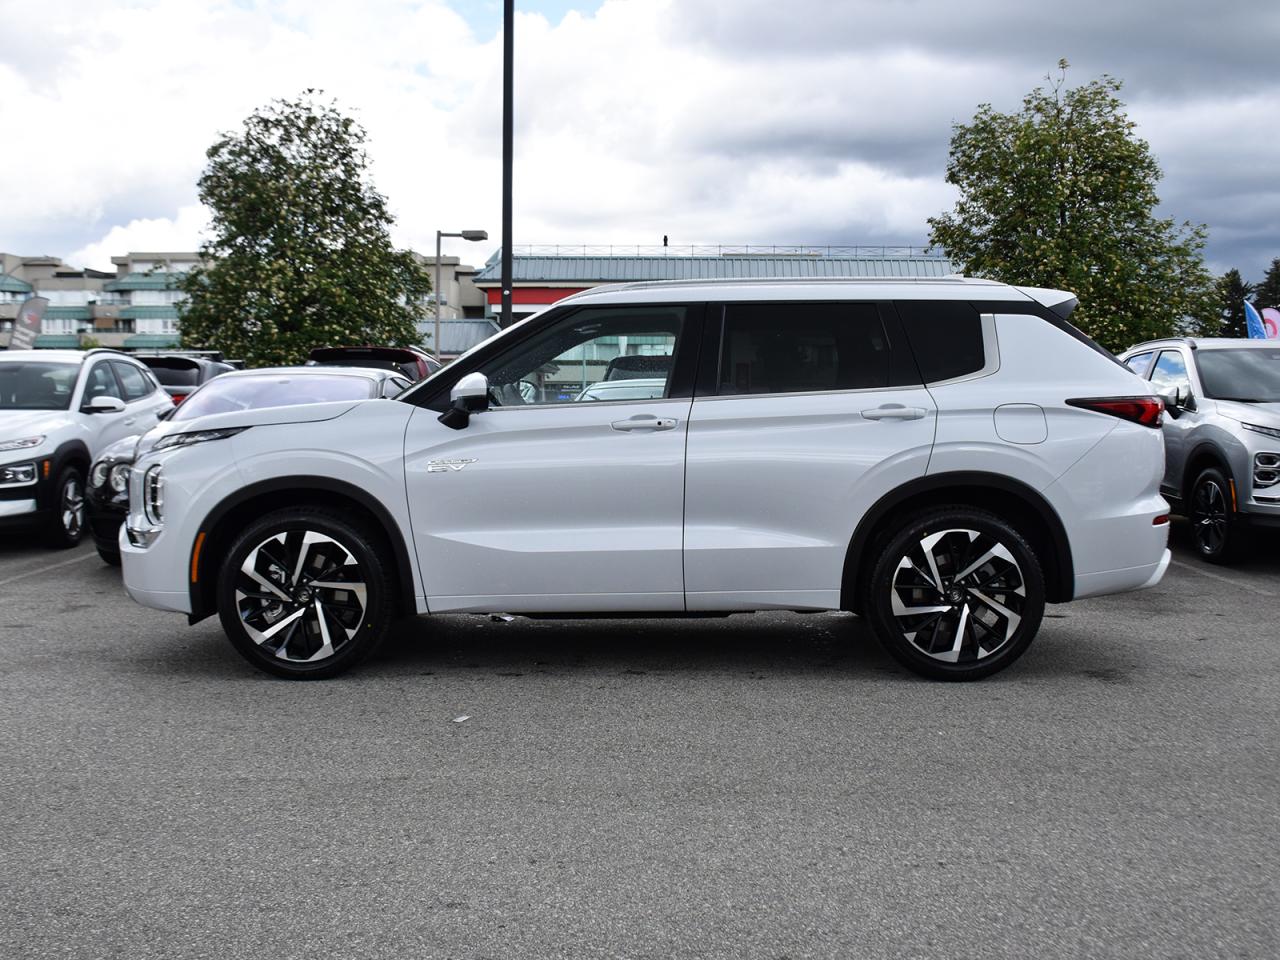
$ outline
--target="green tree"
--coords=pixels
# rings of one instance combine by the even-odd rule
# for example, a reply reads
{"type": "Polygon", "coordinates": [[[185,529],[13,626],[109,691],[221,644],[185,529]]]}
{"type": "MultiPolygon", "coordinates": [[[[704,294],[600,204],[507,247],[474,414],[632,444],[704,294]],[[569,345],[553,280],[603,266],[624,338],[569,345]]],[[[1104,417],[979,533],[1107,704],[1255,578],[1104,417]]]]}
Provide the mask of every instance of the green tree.
{"type": "Polygon", "coordinates": [[[204,264],[186,274],[181,285],[188,298],[180,314],[184,346],[217,349],[252,366],[303,362],[312,347],[366,344],[410,345],[419,341],[415,323],[426,315],[424,300],[430,289],[429,273],[409,251],[395,250],[388,233],[392,221],[385,198],[368,183],[364,130],[330,103],[317,103],[318,91],[306,90],[298,100],[278,100],[248,116],[240,133],[226,134],[207,150],[208,163],[198,183],[200,200],[212,211],[212,236],[201,248],[204,264]]]}
{"type": "Polygon", "coordinates": [[[1253,303],[1260,310],[1266,307],[1273,307],[1280,308],[1280,258],[1275,258],[1272,262],[1261,283],[1256,286],[1253,291],[1253,303]]]}
{"type": "Polygon", "coordinates": [[[1110,350],[1182,329],[1216,328],[1218,301],[1214,279],[1203,264],[1206,227],[1155,217],[1160,170],[1146,143],[1137,137],[1117,95],[1122,83],[1105,75],[1081,87],[1065,88],[1067,61],[1061,60],[1058,79],[1046,90],[1038,87],[1025,97],[1020,112],[1005,114],[981,104],[971,124],[954,125],[946,180],[959,188],[960,196],[953,211],[929,219],[932,244],[941,248],[969,274],[1017,284],[1071,290],[1081,301],[1072,321],[1110,350]]]}
{"type": "Polygon", "coordinates": [[[1218,280],[1218,289],[1220,305],[1220,325],[1217,331],[1204,331],[1213,335],[1227,337],[1248,337],[1247,324],[1243,301],[1252,299],[1255,291],[1254,285],[1244,281],[1238,269],[1232,268],[1218,280]]]}

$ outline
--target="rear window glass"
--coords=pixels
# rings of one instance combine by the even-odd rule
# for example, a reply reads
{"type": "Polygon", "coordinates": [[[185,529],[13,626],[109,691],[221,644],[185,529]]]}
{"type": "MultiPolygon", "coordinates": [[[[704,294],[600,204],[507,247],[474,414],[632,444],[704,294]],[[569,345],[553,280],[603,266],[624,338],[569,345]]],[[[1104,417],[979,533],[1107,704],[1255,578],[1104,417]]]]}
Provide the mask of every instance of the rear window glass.
{"type": "Polygon", "coordinates": [[[876,305],[867,303],[780,303],[764,304],[727,304],[725,309],[718,393],[722,395],[763,394],[861,389],[889,386],[892,381],[892,351],[876,305]]]}
{"type": "Polygon", "coordinates": [[[915,355],[923,380],[927,383],[934,383],[969,375],[982,370],[986,363],[980,313],[970,304],[957,301],[899,301],[896,305],[915,355]]]}
{"type": "Polygon", "coordinates": [[[209,382],[180,405],[172,416],[172,421],[183,421],[206,415],[277,406],[285,406],[332,401],[365,399],[373,395],[373,382],[360,376],[296,375],[264,375],[255,376],[223,376],[209,382]]]}
{"type": "Polygon", "coordinates": [[[199,370],[197,366],[150,366],[153,374],[163,386],[187,386],[196,385],[199,381],[199,370]]]}

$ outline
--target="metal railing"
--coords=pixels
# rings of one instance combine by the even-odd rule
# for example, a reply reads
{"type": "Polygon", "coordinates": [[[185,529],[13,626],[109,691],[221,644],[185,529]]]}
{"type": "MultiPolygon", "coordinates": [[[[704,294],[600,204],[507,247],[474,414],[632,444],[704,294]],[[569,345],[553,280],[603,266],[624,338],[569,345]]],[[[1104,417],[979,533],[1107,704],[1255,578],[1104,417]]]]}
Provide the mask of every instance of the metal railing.
{"type": "Polygon", "coordinates": [[[712,257],[739,256],[762,257],[862,257],[866,258],[941,257],[941,253],[926,246],[898,245],[762,245],[755,244],[729,245],[720,244],[709,245],[538,244],[513,244],[512,253],[519,256],[587,256],[610,257],[639,256],[687,256],[712,257]]]}

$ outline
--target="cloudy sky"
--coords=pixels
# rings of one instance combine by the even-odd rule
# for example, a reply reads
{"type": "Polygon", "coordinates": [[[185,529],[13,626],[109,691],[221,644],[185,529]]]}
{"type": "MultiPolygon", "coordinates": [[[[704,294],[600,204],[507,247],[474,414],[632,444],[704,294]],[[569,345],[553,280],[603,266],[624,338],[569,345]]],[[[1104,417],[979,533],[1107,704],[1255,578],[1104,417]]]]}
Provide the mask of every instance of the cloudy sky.
{"type": "MultiPolygon", "coordinates": [[[[947,209],[955,197],[943,180],[951,123],[968,120],[982,101],[1009,110],[1065,56],[1077,83],[1106,71],[1123,79],[1130,113],[1164,169],[1163,214],[1210,225],[1209,261],[1218,272],[1233,264],[1256,280],[1280,248],[1280,3],[1086,0],[1054,5],[1011,0],[860,2],[847,0],[517,0],[516,243],[674,243],[924,243],[927,217],[947,209]]],[[[494,250],[500,227],[501,3],[497,0],[111,0],[0,1],[0,251],[56,255],[78,266],[110,268],[109,257],[127,250],[195,249],[206,218],[194,188],[209,144],[260,104],[311,87],[324,88],[369,131],[373,182],[391,200],[398,243],[428,252],[436,229],[486,228],[496,241],[448,248],[478,263],[494,250]]]]}

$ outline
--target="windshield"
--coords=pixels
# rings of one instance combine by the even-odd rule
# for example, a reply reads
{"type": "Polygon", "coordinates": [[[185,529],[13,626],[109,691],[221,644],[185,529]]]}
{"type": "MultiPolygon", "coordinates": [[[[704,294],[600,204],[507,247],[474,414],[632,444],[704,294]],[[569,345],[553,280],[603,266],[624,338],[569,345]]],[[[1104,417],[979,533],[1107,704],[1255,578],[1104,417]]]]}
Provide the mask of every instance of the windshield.
{"type": "Polygon", "coordinates": [[[1205,395],[1213,399],[1252,402],[1280,402],[1280,346],[1274,349],[1254,348],[1200,350],[1197,354],[1197,363],[1205,395]]]}
{"type": "Polygon", "coordinates": [[[278,406],[286,406],[333,401],[366,399],[374,395],[373,381],[360,376],[264,374],[253,376],[223,376],[209,382],[180,405],[170,419],[174,421],[184,421],[207,415],[278,406]]]}
{"type": "Polygon", "coordinates": [[[26,360],[0,362],[0,409],[32,409],[53,410],[68,409],[79,370],[79,364],[26,360]]]}

